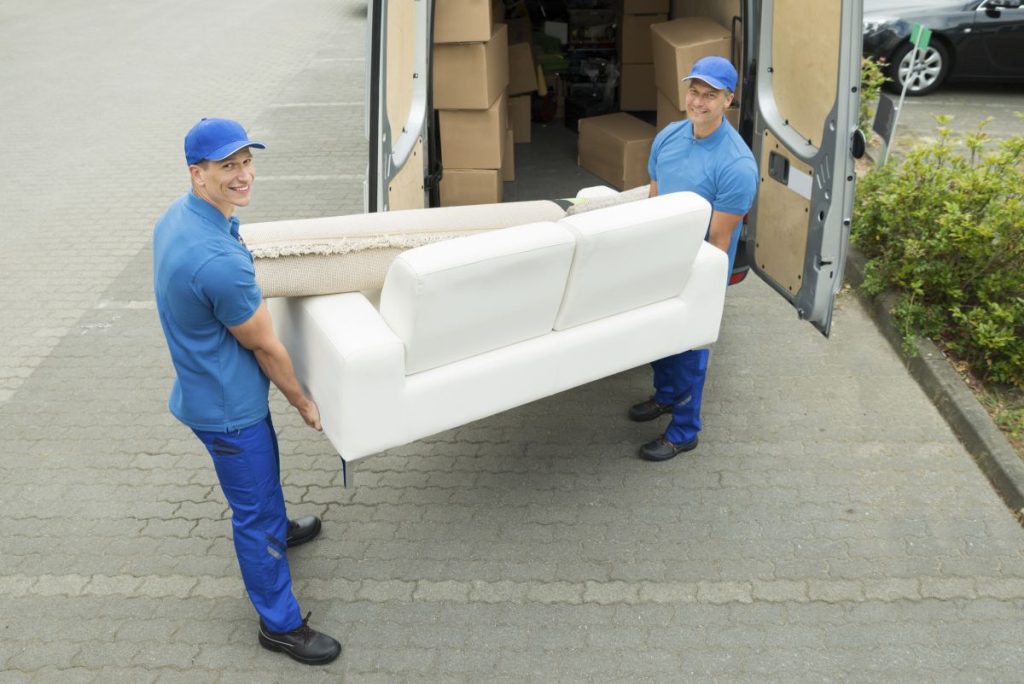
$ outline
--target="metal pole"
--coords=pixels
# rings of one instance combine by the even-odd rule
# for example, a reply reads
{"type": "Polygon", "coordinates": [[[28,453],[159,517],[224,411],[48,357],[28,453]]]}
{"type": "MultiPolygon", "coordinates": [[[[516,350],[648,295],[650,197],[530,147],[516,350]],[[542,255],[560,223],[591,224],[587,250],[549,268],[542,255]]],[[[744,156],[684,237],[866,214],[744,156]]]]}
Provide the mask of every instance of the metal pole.
{"type": "MultiPolygon", "coordinates": [[[[904,81],[899,101],[896,108],[892,129],[890,133],[890,141],[885,146],[879,164],[881,167],[886,163],[889,152],[895,142],[895,133],[902,108],[911,77],[918,59],[919,48],[921,40],[925,33],[922,27],[918,32],[911,55],[911,59],[906,80],[904,81]]],[[[900,65],[896,65],[896,73],[898,79],[900,65]]]]}

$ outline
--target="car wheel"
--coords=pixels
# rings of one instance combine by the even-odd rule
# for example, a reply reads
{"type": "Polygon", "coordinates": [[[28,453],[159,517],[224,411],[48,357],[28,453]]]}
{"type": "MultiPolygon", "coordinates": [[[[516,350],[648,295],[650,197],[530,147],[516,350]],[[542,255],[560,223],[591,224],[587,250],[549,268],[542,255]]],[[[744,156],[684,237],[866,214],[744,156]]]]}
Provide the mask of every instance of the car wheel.
{"type": "Polygon", "coordinates": [[[906,94],[914,96],[926,95],[938,88],[948,73],[950,61],[948,51],[939,41],[933,41],[928,47],[918,51],[917,59],[912,68],[913,45],[905,42],[894,52],[887,74],[891,80],[887,85],[890,91],[898,93],[902,91],[905,82],[909,80],[906,94]]]}

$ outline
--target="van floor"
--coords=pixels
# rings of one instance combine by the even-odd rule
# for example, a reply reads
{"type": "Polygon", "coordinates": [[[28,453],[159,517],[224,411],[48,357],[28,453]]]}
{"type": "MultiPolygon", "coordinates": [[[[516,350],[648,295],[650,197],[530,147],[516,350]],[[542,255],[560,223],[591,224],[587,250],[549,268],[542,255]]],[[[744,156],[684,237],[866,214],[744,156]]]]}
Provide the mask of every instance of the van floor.
{"type": "Polygon", "coordinates": [[[515,180],[504,184],[504,202],[544,199],[574,198],[580,189],[597,185],[610,185],[597,176],[579,167],[577,163],[577,148],[578,134],[566,127],[562,119],[557,119],[545,124],[534,122],[531,127],[531,142],[515,144],[515,180]]]}

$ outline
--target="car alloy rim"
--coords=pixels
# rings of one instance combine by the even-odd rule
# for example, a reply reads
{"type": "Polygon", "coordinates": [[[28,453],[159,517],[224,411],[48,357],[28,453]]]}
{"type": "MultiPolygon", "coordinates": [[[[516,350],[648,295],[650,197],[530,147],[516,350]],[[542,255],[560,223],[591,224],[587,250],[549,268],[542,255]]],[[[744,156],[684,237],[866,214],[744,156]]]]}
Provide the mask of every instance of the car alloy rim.
{"type": "Polygon", "coordinates": [[[942,57],[934,47],[927,47],[919,57],[912,71],[911,68],[911,60],[914,54],[913,50],[909,51],[904,57],[899,66],[899,77],[901,84],[906,83],[909,77],[908,90],[915,92],[927,88],[935,83],[938,79],[942,69],[942,57]]]}

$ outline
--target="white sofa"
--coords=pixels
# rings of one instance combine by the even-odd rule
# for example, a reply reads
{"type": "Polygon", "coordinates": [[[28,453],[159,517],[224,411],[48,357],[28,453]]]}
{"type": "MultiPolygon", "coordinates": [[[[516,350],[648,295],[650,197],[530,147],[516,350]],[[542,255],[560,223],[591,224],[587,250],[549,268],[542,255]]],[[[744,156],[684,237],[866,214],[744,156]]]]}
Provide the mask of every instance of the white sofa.
{"type": "Polygon", "coordinates": [[[672,354],[713,343],[718,335],[727,280],[727,255],[704,241],[711,210],[707,202],[693,193],[678,193],[568,216],[557,221],[539,222],[437,242],[402,252],[390,265],[376,306],[372,296],[356,293],[269,299],[276,331],[292,355],[298,377],[319,405],[325,434],[347,463],[672,354]]]}

